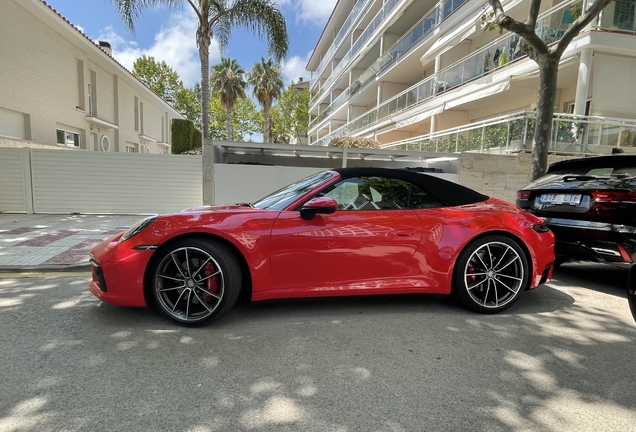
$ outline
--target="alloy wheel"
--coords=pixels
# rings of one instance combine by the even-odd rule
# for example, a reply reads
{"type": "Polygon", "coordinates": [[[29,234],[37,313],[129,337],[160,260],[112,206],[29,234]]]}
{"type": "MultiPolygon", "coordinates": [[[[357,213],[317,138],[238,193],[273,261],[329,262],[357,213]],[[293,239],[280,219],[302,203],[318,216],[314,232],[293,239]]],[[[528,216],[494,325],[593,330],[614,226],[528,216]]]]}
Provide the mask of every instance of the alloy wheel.
{"type": "Polygon", "coordinates": [[[470,256],[464,270],[464,282],[467,293],[476,304],[486,309],[498,309],[504,307],[515,299],[524,286],[526,276],[524,262],[518,252],[509,244],[494,241],[485,243],[478,247],[470,256]]]}
{"type": "Polygon", "coordinates": [[[211,316],[220,305],[225,293],[225,278],[221,267],[211,254],[202,249],[194,247],[182,247],[173,250],[165,255],[162,260],[156,268],[154,283],[155,297],[159,305],[169,316],[178,321],[186,323],[195,323],[206,319],[211,316]]]}

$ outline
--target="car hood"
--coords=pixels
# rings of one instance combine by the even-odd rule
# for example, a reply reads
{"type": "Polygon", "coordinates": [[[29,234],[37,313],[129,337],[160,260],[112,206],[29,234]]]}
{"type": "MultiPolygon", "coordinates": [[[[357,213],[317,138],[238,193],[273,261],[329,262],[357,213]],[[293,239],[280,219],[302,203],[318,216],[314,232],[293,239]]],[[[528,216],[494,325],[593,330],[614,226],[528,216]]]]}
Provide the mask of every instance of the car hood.
{"type": "Polygon", "coordinates": [[[223,205],[209,205],[197,206],[184,209],[179,213],[192,213],[215,212],[219,211],[226,212],[230,212],[239,211],[243,212],[251,210],[260,210],[255,208],[248,205],[232,204],[225,204],[223,205]]]}

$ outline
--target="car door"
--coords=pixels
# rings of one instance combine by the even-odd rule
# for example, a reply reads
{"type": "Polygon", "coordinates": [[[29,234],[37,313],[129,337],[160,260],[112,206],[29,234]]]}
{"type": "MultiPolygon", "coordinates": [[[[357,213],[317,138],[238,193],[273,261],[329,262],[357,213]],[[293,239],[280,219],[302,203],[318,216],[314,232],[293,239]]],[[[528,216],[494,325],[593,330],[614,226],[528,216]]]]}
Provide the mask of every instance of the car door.
{"type": "Polygon", "coordinates": [[[271,238],[271,260],[272,288],[278,290],[314,290],[373,289],[387,279],[403,275],[409,260],[413,257],[422,237],[422,224],[413,210],[402,206],[391,199],[392,189],[393,180],[376,177],[345,179],[321,192],[317,196],[328,196],[336,200],[339,208],[334,214],[318,214],[310,220],[302,220],[298,210],[283,211],[274,223],[271,238]]]}

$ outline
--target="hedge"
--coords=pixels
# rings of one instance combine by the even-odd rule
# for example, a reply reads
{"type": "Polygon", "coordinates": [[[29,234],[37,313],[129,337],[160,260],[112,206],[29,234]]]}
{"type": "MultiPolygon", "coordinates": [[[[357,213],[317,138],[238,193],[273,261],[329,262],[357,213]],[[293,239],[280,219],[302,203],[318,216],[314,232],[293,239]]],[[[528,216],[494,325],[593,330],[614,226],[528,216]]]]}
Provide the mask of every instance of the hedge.
{"type": "Polygon", "coordinates": [[[184,119],[173,119],[171,126],[172,135],[171,150],[172,154],[180,154],[192,148],[193,142],[193,138],[195,129],[192,121],[184,119]]]}

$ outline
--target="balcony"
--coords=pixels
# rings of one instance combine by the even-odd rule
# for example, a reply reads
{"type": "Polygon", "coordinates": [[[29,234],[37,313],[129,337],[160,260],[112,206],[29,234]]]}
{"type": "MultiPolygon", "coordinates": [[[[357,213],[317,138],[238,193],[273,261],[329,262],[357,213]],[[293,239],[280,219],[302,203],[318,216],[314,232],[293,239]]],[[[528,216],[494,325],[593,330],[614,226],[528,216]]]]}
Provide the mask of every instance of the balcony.
{"type": "MultiPolygon", "coordinates": [[[[511,61],[526,57],[520,50],[520,37],[515,34],[509,34],[496,40],[489,45],[472,53],[466,57],[444,69],[437,74],[425,79],[333,132],[317,141],[313,145],[327,145],[333,138],[354,133],[392,115],[413,107],[437,95],[460,86],[466,83],[507,65],[511,61]]],[[[557,42],[574,21],[576,12],[581,10],[582,2],[574,0],[557,6],[541,15],[536,26],[538,35],[548,44],[557,42]]]]}
{"type": "Polygon", "coordinates": [[[310,122],[309,127],[310,129],[321,122],[329,115],[334,112],[348,100],[349,94],[349,89],[347,89],[333,101],[331,105],[325,109],[325,111],[321,113],[310,122]]]}
{"type": "Polygon", "coordinates": [[[366,8],[373,0],[356,0],[352,10],[345,21],[327,52],[321,61],[317,69],[314,73],[316,78],[319,78],[326,67],[329,64],[334,53],[339,47],[341,42],[348,33],[352,24],[356,21],[362,10],[366,8]]]}
{"type": "MultiPolygon", "coordinates": [[[[376,15],[353,45],[351,49],[347,52],[338,65],[333,71],[329,77],[321,87],[321,91],[328,88],[340,79],[340,75],[352,62],[354,58],[360,51],[363,46],[391,13],[395,9],[396,5],[405,0],[388,0],[376,15]]],[[[314,108],[319,101],[320,97],[316,97],[310,104],[310,110],[314,108]]]]}
{"type": "MultiPolygon", "coordinates": [[[[472,152],[502,154],[532,150],[532,146],[536,116],[535,111],[523,111],[492,119],[392,143],[383,146],[384,149],[430,152],[472,152]]],[[[625,152],[636,153],[636,119],[627,119],[585,116],[578,116],[556,113],[554,117],[552,127],[552,138],[548,148],[550,153],[571,154],[609,154],[614,147],[622,148],[625,152]]]]}

